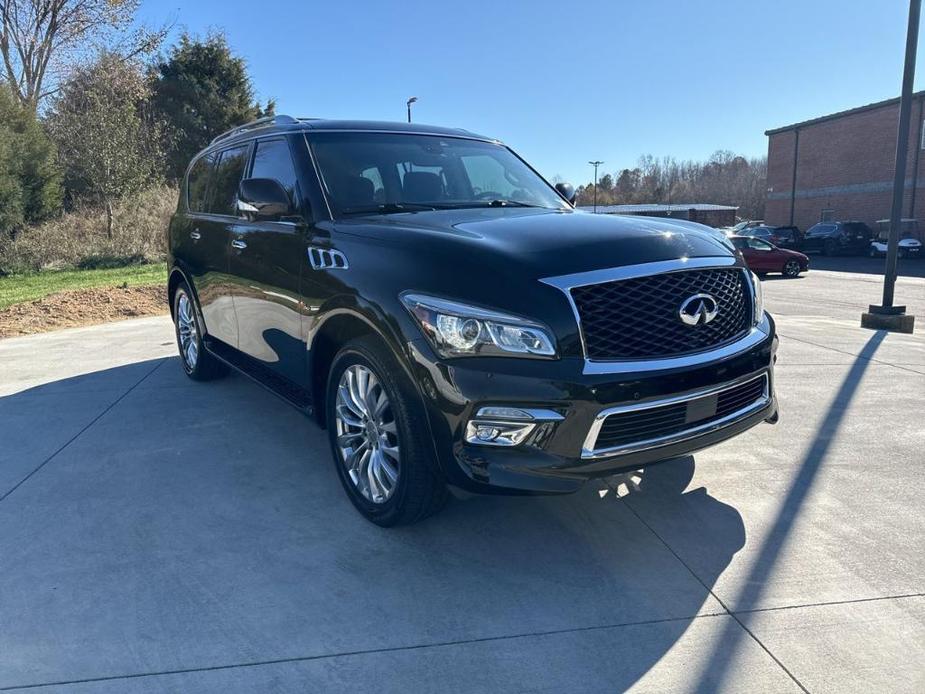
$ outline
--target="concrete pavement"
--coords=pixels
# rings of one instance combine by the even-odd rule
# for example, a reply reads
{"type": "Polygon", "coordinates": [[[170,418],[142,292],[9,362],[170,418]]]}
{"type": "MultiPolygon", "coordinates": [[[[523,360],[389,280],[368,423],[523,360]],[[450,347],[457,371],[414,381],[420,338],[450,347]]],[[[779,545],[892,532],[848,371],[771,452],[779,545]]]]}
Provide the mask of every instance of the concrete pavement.
{"type": "Polygon", "coordinates": [[[896,294],[920,316],[915,336],[867,332],[857,327],[861,309],[878,298],[876,279],[859,273],[815,272],[797,281],[765,281],[766,298],[783,335],[777,377],[783,418],[696,456],[646,470],[639,491],[621,499],[597,483],[568,498],[481,498],[452,502],[441,515],[411,528],[382,530],[360,519],[339,487],[323,433],[291,408],[238,375],[208,385],[192,383],[180,372],[168,319],[158,317],[0,342],[0,689],[99,693],[165,691],[716,691],[922,691],[925,687],[925,515],[922,510],[925,386],[925,279],[902,278],[896,294]]]}

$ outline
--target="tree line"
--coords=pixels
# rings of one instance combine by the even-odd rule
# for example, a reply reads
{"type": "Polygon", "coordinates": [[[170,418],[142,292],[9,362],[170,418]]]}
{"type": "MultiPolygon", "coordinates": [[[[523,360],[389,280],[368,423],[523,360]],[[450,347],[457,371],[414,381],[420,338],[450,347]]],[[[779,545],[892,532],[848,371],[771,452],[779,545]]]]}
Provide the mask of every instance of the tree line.
{"type": "MultiPolygon", "coordinates": [[[[746,158],[721,149],[704,161],[679,161],[671,157],[656,158],[650,154],[640,157],[635,167],[601,175],[597,184],[597,205],[654,203],[665,204],[706,203],[739,206],[739,216],[751,219],[763,218],[767,184],[767,157],[746,158]]],[[[592,205],[595,198],[595,184],[591,182],[578,188],[578,205],[592,205]]]]}
{"type": "Polygon", "coordinates": [[[175,44],[161,51],[169,27],[136,27],[135,19],[140,0],[0,0],[0,49],[3,83],[0,87],[0,235],[14,235],[25,226],[40,222],[79,202],[98,205],[106,210],[107,234],[111,239],[116,226],[112,211],[118,201],[158,184],[178,182],[192,156],[220,132],[274,112],[274,102],[258,103],[244,59],[233,54],[223,34],[214,33],[202,38],[184,33],[175,44]]]}

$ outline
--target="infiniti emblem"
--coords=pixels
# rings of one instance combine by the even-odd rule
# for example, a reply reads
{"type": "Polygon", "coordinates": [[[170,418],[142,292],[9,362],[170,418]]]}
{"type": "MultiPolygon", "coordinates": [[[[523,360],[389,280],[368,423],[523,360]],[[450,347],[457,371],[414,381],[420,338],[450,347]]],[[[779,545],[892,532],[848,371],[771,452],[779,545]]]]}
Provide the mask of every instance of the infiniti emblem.
{"type": "Polygon", "coordinates": [[[719,307],[715,298],[708,294],[702,293],[688,297],[681,305],[678,314],[682,322],[690,326],[696,326],[709,323],[716,317],[719,311],[719,307]]]}

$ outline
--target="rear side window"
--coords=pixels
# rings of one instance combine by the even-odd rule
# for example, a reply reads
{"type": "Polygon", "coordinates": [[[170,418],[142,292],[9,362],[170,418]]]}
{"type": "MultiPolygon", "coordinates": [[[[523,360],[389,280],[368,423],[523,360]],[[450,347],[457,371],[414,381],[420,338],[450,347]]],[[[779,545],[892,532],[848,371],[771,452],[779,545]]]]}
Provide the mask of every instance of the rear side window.
{"type": "Polygon", "coordinates": [[[252,171],[250,176],[254,178],[265,178],[277,180],[288,193],[292,202],[297,203],[295,192],[296,188],[297,178],[288,143],[285,139],[260,140],[256,146],[252,171]]]}
{"type": "Polygon", "coordinates": [[[225,150],[220,153],[214,172],[208,211],[213,214],[236,216],[237,189],[247,164],[249,145],[243,145],[225,150]]]}
{"type": "Polygon", "coordinates": [[[206,197],[208,189],[209,180],[213,169],[214,158],[214,154],[209,154],[197,160],[191,169],[189,173],[187,185],[187,191],[188,207],[191,212],[203,212],[207,210],[206,197]]]}
{"type": "Polygon", "coordinates": [[[814,226],[808,230],[807,237],[814,237],[826,235],[835,229],[834,225],[820,224],[814,226]]]}

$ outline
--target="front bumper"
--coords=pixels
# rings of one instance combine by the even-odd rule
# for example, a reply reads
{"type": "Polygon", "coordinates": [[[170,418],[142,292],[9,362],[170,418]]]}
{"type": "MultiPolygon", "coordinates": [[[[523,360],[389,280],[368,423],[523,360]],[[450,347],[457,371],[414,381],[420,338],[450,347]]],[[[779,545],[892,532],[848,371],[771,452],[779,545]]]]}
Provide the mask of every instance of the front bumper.
{"type": "Polygon", "coordinates": [[[662,369],[589,373],[584,359],[543,360],[481,357],[440,361],[422,339],[409,344],[415,375],[421,385],[438,458],[449,483],[470,491],[489,493],[554,493],[575,491],[587,480],[645,466],[684,455],[731,438],[763,421],[776,421],[777,411],[773,372],[777,343],[772,320],[768,317],[767,334],[743,350],[709,362],[662,369]],[[766,397],[730,412],[733,416],[692,423],[688,429],[670,436],[612,450],[594,450],[592,433],[608,413],[662,406],[666,403],[692,401],[755,378],[766,378],[766,397]],[[466,442],[467,426],[484,407],[515,407],[559,413],[562,420],[538,424],[536,435],[515,446],[497,447],[466,442]]]}

